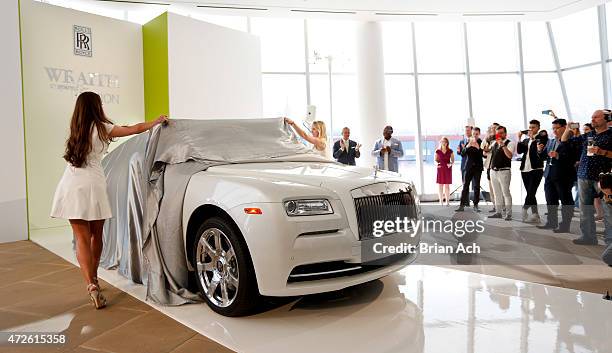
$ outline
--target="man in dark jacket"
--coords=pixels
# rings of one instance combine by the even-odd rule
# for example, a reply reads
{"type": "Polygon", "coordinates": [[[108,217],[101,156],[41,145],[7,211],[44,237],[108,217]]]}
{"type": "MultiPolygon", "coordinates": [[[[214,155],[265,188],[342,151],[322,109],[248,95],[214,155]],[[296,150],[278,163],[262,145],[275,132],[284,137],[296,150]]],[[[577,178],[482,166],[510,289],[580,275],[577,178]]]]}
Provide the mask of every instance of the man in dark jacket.
{"type": "Polygon", "coordinates": [[[350,135],[350,130],[347,126],[342,129],[342,138],[334,143],[333,150],[333,157],[340,163],[348,165],[356,165],[355,158],[360,158],[360,153],[359,149],[361,145],[349,139],[350,135]]]}
{"type": "Polygon", "coordinates": [[[464,207],[469,206],[469,191],[470,183],[472,183],[474,199],[473,200],[475,212],[479,212],[478,204],[479,202],[480,186],[480,182],[483,169],[483,151],[481,148],[482,141],[480,138],[480,129],[476,127],[472,131],[472,136],[468,141],[463,150],[464,151],[465,167],[465,178],[462,191],[460,206],[456,211],[459,212],[464,211],[464,207]]]}
{"type": "MultiPolygon", "coordinates": [[[[575,162],[577,161],[577,152],[572,143],[560,143],[561,138],[567,127],[566,119],[555,119],[552,124],[554,138],[550,139],[545,149],[547,154],[546,167],[544,172],[545,182],[545,193],[547,205],[547,220],[545,225],[537,228],[546,229],[552,229],[556,233],[569,232],[573,210],[574,203],[571,190],[576,178],[575,162]],[[559,202],[561,202],[562,208],[562,221],[558,224],[558,210],[559,202]]],[[[541,146],[542,145],[538,145],[538,150],[541,146]]]]}
{"type": "Polygon", "coordinates": [[[546,147],[547,141],[541,141],[546,137],[540,136],[540,122],[534,119],[529,122],[529,127],[527,131],[522,131],[518,133],[519,142],[522,136],[526,133],[527,137],[517,144],[517,153],[522,154],[520,169],[523,182],[526,191],[526,195],[522,211],[522,221],[530,223],[540,223],[540,219],[537,206],[536,193],[542,179],[544,167],[544,161],[546,158],[545,150],[536,148],[540,144],[546,147]],[[531,208],[532,214],[529,218],[527,212],[531,208]]]}

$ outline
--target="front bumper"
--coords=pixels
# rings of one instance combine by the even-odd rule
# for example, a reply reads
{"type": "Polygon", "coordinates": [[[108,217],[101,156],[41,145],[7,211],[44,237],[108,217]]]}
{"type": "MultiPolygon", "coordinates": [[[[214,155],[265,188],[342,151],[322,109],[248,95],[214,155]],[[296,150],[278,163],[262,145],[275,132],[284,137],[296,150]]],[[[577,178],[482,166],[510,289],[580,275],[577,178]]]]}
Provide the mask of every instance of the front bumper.
{"type": "MultiPolygon", "coordinates": [[[[401,242],[419,245],[420,233],[407,239],[405,235],[396,233],[372,240],[360,241],[347,222],[349,216],[339,200],[330,200],[335,213],[331,215],[291,217],[287,216],[281,203],[263,203],[242,205],[231,210],[231,214],[245,238],[253,263],[260,293],[269,296],[290,296],[311,294],[337,290],[381,278],[400,269],[415,259],[417,254],[411,254],[386,262],[382,265],[368,267],[363,264],[366,256],[362,254],[364,246],[371,246],[375,241],[387,245],[396,245],[401,242]],[[325,263],[345,263],[348,268],[362,267],[360,271],[348,272],[340,271],[337,275],[317,276],[306,278],[302,277],[299,281],[294,281],[290,276],[295,268],[299,266],[325,263]],[[248,215],[244,213],[244,207],[258,207],[262,209],[262,215],[248,215]]],[[[366,261],[373,260],[370,253],[366,261]]]]}

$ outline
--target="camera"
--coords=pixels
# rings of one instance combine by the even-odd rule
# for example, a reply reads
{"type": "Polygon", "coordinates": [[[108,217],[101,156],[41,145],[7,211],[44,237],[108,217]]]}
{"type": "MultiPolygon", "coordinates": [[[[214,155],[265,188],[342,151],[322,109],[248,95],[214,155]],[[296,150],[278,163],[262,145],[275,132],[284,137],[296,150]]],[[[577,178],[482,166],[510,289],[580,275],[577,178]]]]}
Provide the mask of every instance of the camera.
{"type": "Polygon", "coordinates": [[[578,129],[579,127],[579,123],[570,123],[569,126],[569,128],[573,130],[574,129],[578,129]]]}
{"type": "Polygon", "coordinates": [[[612,111],[608,109],[604,109],[603,111],[604,113],[604,117],[608,123],[609,122],[612,121],[612,111]]]}

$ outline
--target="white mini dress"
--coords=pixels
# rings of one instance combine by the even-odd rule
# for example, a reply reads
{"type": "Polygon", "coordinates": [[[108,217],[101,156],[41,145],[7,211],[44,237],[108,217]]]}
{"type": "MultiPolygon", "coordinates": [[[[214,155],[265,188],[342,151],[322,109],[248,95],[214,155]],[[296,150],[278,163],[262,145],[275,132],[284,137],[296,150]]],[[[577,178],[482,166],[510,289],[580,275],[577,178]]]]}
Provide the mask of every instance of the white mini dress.
{"type": "MultiPolygon", "coordinates": [[[[108,152],[108,144],[101,141],[98,136],[98,132],[94,125],[92,132],[92,149],[87,158],[87,162],[82,168],[77,168],[69,164],[66,167],[63,175],[56,189],[54,197],[50,216],[54,218],[71,219],[78,219],[90,221],[112,218],[112,214],[108,196],[106,178],[101,164],[102,156],[108,152]]],[[[114,125],[106,123],[102,123],[109,133],[113,129],[114,125]]]]}

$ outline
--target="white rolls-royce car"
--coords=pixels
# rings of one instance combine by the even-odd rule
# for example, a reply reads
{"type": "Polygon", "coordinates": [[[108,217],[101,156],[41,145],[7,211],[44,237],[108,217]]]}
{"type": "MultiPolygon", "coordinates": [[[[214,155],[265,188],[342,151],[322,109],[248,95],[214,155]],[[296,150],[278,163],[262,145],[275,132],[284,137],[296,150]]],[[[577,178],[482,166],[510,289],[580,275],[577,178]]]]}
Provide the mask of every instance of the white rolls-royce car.
{"type": "Polygon", "coordinates": [[[420,218],[419,201],[413,184],[405,181],[398,174],[325,162],[296,162],[285,161],[235,164],[211,167],[192,176],[187,188],[183,205],[183,235],[189,271],[194,271],[197,285],[202,295],[214,311],[227,316],[238,316],[250,313],[261,296],[292,296],[333,291],[378,279],[400,269],[413,260],[416,255],[379,255],[369,250],[375,242],[386,244],[410,243],[416,246],[420,239],[420,233],[407,238],[404,233],[387,233],[380,237],[373,236],[372,228],[375,220],[393,220],[397,217],[420,218]]]}

